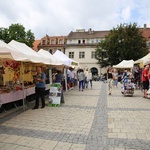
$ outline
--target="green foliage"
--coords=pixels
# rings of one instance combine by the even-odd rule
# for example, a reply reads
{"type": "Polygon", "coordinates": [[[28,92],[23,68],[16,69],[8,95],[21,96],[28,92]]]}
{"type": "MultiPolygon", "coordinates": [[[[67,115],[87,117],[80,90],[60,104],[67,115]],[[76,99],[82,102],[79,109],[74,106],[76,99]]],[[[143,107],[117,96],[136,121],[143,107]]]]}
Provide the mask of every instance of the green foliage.
{"type": "Polygon", "coordinates": [[[32,34],[31,30],[29,30],[26,32],[24,27],[22,26],[24,25],[16,24],[11,24],[8,29],[6,28],[0,28],[0,39],[7,43],[8,43],[12,40],[16,40],[16,41],[24,43],[31,47],[33,47],[33,43],[35,38],[33,32],[32,34]]]}
{"type": "Polygon", "coordinates": [[[148,50],[146,44],[146,38],[145,40],[143,36],[142,38],[142,34],[137,27],[137,24],[135,23],[133,24],[121,24],[115,28],[113,28],[110,32],[105,38],[105,40],[101,41],[97,47],[96,50],[96,59],[98,60],[98,64],[102,65],[100,66],[102,67],[110,65],[115,65],[119,63],[123,60],[129,60],[131,59],[136,60],[144,56],[148,53],[148,50]]]}

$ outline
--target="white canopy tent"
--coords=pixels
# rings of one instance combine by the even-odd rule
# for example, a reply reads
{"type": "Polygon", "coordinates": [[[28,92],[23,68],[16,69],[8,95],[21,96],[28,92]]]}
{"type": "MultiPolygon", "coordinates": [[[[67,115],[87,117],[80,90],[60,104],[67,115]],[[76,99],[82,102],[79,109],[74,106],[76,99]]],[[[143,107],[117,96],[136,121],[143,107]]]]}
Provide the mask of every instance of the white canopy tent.
{"type": "MultiPolygon", "coordinates": [[[[17,50],[5,43],[6,42],[0,41],[0,58],[3,59],[9,59],[17,61],[26,62],[26,61],[30,61],[30,59],[25,55],[19,52],[17,52],[17,50]]],[[[25,99],[24,94],[24,86],[22,83],[22,87],[23,91],[22,89],[23,97],[23,109],[25,109],[25,104],[24,97],[25,99]]],[[[1,104],[0,106],[1,108],[1,104]]]]}
{"type": "Polygon", "coordinates": [[[38,54],[39,54],[46,58],[51,60],[51,65],[61,65],[65,64],[65,62],[57,58],[51,54],[47,51],[42,49],[41,48],[38,52],[38,54]]]}
{"type": "Polygon", "coordinates": [[[145,59],[143,61],[143,65],[147,65],[150,64],[150,58],[145,59]]]}
{"type": "Polygon", "coordinates": [[[7,44],[9,45],[15,49],[17,53],[18,52],[19,52],[26,56],[26,57],[30,59],[31,62],[38,63],[51,64],[51,63],[50,59],[43,57],[32,49],[33,48],[28,47],[26,44],[18,42],[14,40],[13,40],[7,44]]]}
{"type": "MultiPolygon", "coordinates": [[[[62,52],[58,50],[52,55],[54,56],[58,59],[62,60],[66,66],[79,66],[79,63],[75,61],[72,59],[71,59],[62,52]]],[[[67,81],[66,68],[64,68],[65,84],[66,86],[66,92],[68,90],[67,85],[67,81]]]]}
{"type": "Polygon", "coordinates": [[[147,54],[147,55],[135,61],[134,64],[143,63],[145,63],[146,60],[150,59],[150,53],[147,54]]]}
{"type": "Polygon", "coordinates": [[[17,52],[17,50],[12,47],[4,42],[2,41],[0,41],[0,58],[6,59],[10,59],[18,61],[30,61],[30,59],[25,55],[19,52],[17,52]]]}
{"type": "Polygon", "coordinates": [[[65,65],[68,66],[79,66],[79,63],[75,61],[72,59],[71,59],[62,52],[58,50],[52,55],[59,59],[63,61],[64,61],[65,65]]]}
{"type": "Polygon", "coordinates": [[[113,68],[133,68],[134,62],[133,60],[123,60],[123,61],[116,65],[113,65],[113,68]]]}

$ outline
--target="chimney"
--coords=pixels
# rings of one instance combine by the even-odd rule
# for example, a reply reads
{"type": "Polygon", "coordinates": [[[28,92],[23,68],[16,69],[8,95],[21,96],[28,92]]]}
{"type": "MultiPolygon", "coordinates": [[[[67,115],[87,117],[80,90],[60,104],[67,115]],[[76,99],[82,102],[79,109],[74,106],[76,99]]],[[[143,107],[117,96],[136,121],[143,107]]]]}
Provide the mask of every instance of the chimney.
{"type": "Polygon", "coordinates": [[[92,35],[92,29],[90,27],[88,31],[90,35],[91,33],[92,35]]]}
{"type": "Polygon", "coordinates": [[[147,24],[144,24],[144,29],[148,28],[147,27],[147,24]]]}

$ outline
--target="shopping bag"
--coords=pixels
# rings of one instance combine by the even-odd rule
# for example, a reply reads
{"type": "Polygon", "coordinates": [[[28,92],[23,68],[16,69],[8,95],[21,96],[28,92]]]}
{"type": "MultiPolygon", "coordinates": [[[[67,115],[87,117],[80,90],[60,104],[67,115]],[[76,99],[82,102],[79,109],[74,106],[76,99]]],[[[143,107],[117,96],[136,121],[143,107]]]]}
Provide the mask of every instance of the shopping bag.
{"type": "Polygon", "coordinates": [[[147,92],[148,95],[150,95],[150,87],[147,92]]]}

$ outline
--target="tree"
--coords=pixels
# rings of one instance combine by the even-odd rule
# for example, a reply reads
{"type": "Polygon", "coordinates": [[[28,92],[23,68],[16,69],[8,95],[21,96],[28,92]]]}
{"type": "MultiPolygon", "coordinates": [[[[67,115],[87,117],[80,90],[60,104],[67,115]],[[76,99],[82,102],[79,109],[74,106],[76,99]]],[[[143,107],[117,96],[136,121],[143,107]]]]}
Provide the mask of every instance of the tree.
{"type": "Polygon", "coordinates": [[[0,39],[6,42],[7,44],[10,40],[9,39],[9,30],[6,28],[2,28],[4,27],[0,28],[0,39]]]}
{"type": "Polygon", "coordinates": [[[25,42],[29,47],[33,47],[33,43],[35,40],[34,34],[30,31],[32,30],[28,30],[26,33],[26,42],[25,42]]]}
{"type": "Polygon", "coordinates": [[[31,47],[33,47],[33,43],[35,38],[33,32],[32,34],[31,30],[28,30],[26,33],[24,26],[19,24],[11,24],[8,29],[6,28],[0,28],[0,40],[1,38],[4,42],[8,43],[12,40],[16,40],[16,41],[24,43],[31,47]]]}
{"type": "Polygon", "coordinates": [[[117,28],[113,28],[110,32],[105,38],[105,40],[101,41],[98,45],[96,49],[96,59],[98,60],[98,64],[102,65],[100,66],[102,67],[110,65],[110,66],[115,65],[119,63],[123,60],[129,60],[131,59],[136,60],[144,56],[148,53],[148,50],[146,44],[146,40],[142,35],[142,34],[137,27],[137,24],[135,23],[131,24],[120,24],[117,28]]]}

